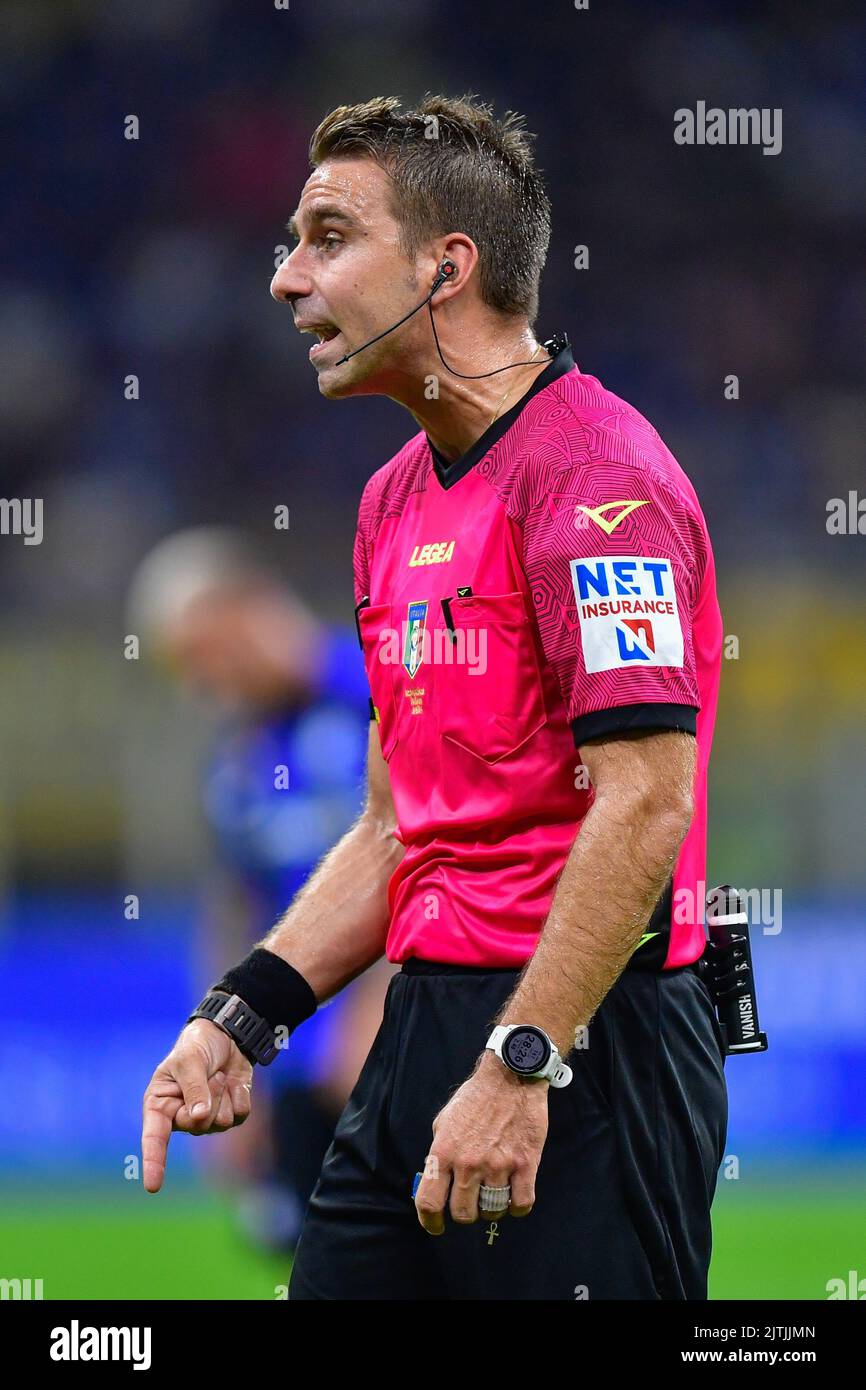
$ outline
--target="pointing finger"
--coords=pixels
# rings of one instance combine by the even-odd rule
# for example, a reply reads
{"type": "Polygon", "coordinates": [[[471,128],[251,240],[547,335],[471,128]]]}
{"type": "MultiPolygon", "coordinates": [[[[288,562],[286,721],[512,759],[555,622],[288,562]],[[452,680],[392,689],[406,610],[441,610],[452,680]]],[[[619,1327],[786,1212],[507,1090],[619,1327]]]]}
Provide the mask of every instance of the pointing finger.
{"type": "Polygon", "coordinates": [[[180,1097],[159,1096],[147,1091],[144,1098],[142,1138],[143,1184],[146,1191],[155,1193],[160,1190],[165,1174],[168,1144],[176,1114],[181,1104],[180,1097]]]}

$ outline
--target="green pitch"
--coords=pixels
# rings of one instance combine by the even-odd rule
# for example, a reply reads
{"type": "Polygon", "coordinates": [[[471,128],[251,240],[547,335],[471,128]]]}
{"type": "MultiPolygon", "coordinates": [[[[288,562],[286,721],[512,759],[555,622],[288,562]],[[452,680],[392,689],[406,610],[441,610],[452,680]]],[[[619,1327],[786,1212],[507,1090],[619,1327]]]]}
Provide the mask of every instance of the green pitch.
{"type": "Polygon", "coordinates": [[[277,1299],[279,1285],[287,1286],[292,1261],[260,1254],[238,1234],[229,1203],[214,1197],[203,1197],[200,1191],[147,1195],[139,1188],[126,1194],[128,1201],[86,1193],[74,1199],[34,1200],[32,1190],[17,1199],[7,1191],[0,1194],[0,1273],[7,1277],[42,1278],[44,1299],[207,1299],[277,1299]]]}
{"type": "MultiPolygon", "coordinates": [[[[47,1199],[36,1196],[32,1188],[25,1193],[0,1192],[0,1277],[42,1278],[45,1299],[276,1299],[289,1280],[290,1260],[260,1254],[238,1235],[227,1200],[202,1195],[201,1189],[148,1196],[139,1190],[126,1190],[123,1201],[93,1193],[47,1199]]],[[[862,1183],[810,1170],[809,1177],[777,1183],[721,1183],[714,1211],[715,1244],[709,1291],[713,1299],[825,1299],[828,1278],[845,1278],[851,1268],[866,1276],[866,1205],[862,1201],[862,1183]]]]}
{"type": "Polygon", "coordinates": [[[766,1182],[751,1188],[742,1183],[721,1183],[713,1209],[714,1249],[709,1286],[710,1299],[789,1299],[826,1300],[828,1279],[847,1279],[851,1269],[866,1277],[866,1205],[862,1200],[863,1176],[816,1169],[798,1179],[784,1178],[780,1184],[766,1182]]]}

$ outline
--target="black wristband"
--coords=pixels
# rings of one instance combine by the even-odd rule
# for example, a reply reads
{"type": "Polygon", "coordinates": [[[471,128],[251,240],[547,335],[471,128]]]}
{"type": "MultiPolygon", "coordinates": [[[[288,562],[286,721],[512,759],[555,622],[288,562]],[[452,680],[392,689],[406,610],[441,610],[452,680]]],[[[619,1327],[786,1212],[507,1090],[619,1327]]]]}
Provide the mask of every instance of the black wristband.
{"type": "Polygon", "coordinates": [[[274,1031],[284,1027],[290,1034],[298,1025],[315,1013],[317,1006],[316,996],[308,982],[295,968],[274,952],[257,947],[242,961],[211,987],[211,992],[224,992],[230,995],[236,994],[267,1022],[274,1031]]]}

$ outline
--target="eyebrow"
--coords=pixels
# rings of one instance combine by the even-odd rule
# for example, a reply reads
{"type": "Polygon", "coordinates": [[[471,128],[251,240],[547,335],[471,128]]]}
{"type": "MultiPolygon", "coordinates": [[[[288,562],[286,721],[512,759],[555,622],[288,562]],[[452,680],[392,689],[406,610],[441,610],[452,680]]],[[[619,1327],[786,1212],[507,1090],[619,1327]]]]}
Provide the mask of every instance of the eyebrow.
{"type": "MultiPolygon", "coordinates": [[[[322,203],[313,206],[308,215],[308,220],[312,223],[328,220],[340,222],[350,227],[357,227],[357,221],[336,204],[322,203]]],[[[296,215],[292,215],[284,227],[298,240],[300,236],[296,215]]]]}

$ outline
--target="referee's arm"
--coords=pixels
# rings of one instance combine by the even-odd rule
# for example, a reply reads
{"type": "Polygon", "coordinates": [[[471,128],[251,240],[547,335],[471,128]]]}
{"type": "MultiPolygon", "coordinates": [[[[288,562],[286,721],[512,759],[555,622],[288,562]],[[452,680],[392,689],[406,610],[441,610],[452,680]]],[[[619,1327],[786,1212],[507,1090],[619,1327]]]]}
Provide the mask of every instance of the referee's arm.
{"type": "MultiPolygon", "coordinates": [[[[564,1058],[573,1049],[577,1028],[588,1023],[626,964],[671,873],[692,816],[696,745],[693,735],[676,730],[616,735],[582,745],[581,751],[595,794],[562,872],[535,951],[496,1023],[531,1023],[546,1030],[564,1058]]],[[[510,1185],[510,1214],[527,1216],[535,1202],[535,1179],[547,1133],[547,1081],[530,1086],[507,1070],[491,1050],[483,1051],[474,1071],[434,1119],[432,1142],[415,1200],[419,1221],[431,1235],[443,1234],[446,1202],[455,1221],[470,1222],[479,1219],[479,1184],[510,1185]]]]}
{"type": "MultiPolygon", "coordinates": [[[[388,926],[387,885],[405,850],[393,835],[397,827],[387,767],[381,752],[377,725],[371,721],[368,750],[368,787],[365,808],[353,826],[325,857],[275,927],[259,945],[287,961],[304,978],[321,1004],[380,958],[384,952],[388,926]]],[[[142,1142],[144,1189],[158,1192],[164,1177],[170,1132],[180,1130],[197,1135],[224,1131],[245,1120],[250,1111],[252,1066],[228,1034],[209,1020],[198,1018],[184,1027],[171,1051],[155,1071],[144,1095],[142,1142]]]]}
{"type": "Polygon", "coordinates": [[[697,752],[694,735],[673,730],[622,733],[582,745],[580,753],[594,789],[594,799],[562,871],[538,945],[498,1022],[507,1023],[528,1019],[547,1030],[564,1056],[574,1045],[577,1028],[588,1024],[634,951],[673,868],[693,815],[693,789],[697,752]]]}

